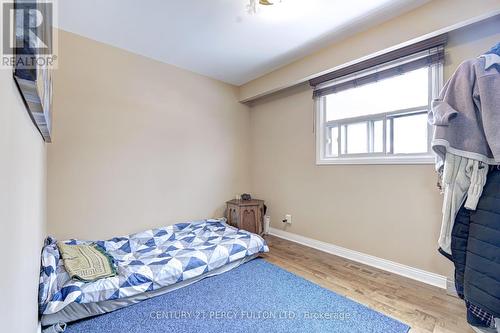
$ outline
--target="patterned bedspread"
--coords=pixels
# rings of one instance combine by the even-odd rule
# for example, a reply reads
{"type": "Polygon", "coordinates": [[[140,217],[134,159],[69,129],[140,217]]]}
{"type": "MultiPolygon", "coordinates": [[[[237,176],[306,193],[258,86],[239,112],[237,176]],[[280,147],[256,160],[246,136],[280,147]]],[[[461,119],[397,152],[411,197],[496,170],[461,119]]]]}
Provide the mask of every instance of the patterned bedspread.
{"type": "Polygon", "coordinates": [[[266,242],[258,235],[234,228],[226,224],[224,219],[182,223],[103,241],[87,241],[73,240],[65,241],[66,244],[88,244],[95,243],[105,249],[113,257],[118,275],[87,283],[71,279],[65,270],[55,241],[52,237],[47,238],[42,254],[39,293],[39,310],[41,314],[51,314],[59,311],[70,303],[89,303],[122,298],[168,286],[200,275],[242,258],[269,251],[266,242]]]}

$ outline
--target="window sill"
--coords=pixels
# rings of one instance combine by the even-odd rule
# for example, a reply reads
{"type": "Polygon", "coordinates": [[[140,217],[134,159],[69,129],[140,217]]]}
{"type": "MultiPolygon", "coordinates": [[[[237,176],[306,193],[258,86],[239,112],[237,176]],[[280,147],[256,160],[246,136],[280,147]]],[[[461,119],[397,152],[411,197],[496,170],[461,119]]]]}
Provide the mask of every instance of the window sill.
{"type": "Polygon", "coordinates": [[[330,158],[316,159],[316,165],[391,165],[389,164],[398,165],[431,164],[435,164],[435,159],[434,155],[423,155],[413,156],[398,155],[394,156],[363,157],[330,158]]]}

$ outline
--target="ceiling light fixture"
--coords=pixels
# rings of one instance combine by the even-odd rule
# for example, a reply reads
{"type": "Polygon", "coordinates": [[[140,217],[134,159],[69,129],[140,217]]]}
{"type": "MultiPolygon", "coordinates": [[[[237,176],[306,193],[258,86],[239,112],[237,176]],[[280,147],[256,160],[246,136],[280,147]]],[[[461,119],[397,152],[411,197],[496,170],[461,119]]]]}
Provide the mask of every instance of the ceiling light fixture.
{"type": "MultiPolygon", "coordinates": [[[[256,14],[258,9],[259,5],[265,6],[269,6],[274,5],[274,2],[272,2],[269,0],[249,0],[249,2],[247,6],[247,10],[249,14],[256,14]]],[[[278,1],[281,2],[281,1],[282,0],[278,1]]]]}

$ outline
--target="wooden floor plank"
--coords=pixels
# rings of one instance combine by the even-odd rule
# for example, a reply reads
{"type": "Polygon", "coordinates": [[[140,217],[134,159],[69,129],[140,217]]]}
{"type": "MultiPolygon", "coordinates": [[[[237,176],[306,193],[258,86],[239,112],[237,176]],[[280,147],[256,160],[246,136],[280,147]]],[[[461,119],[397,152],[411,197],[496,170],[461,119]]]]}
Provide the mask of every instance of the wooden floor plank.
{"type": "Polygon", "coordinates": [[[474,332],[467,323],[465,308],[462,300],[448,295],[444,290],[394,274],[349,260],[276,237],[268,235],[264,237],[270,246],[270,253],[263,255],[264,259],[270,262],[317,284],[407,324],[412,327],[409,333],[470,333],[474,332]]]}

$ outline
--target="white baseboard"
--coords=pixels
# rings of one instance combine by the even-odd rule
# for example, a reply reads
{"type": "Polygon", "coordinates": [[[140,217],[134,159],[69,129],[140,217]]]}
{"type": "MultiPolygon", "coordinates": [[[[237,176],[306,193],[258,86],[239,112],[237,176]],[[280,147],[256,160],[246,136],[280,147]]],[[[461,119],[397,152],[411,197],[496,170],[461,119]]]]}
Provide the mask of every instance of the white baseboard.
{"type": "Polygon", "coordinates": [[[321,251],[335,255],[370,266],[390,272],[431,285],[444,289],[447,289],[447,277],[416,268],[391,261],[366,254],[345,248],[332,244],[320,241],[278,229],[271,227],[268,233],[277,237],[298,243],[321,251]]]}

